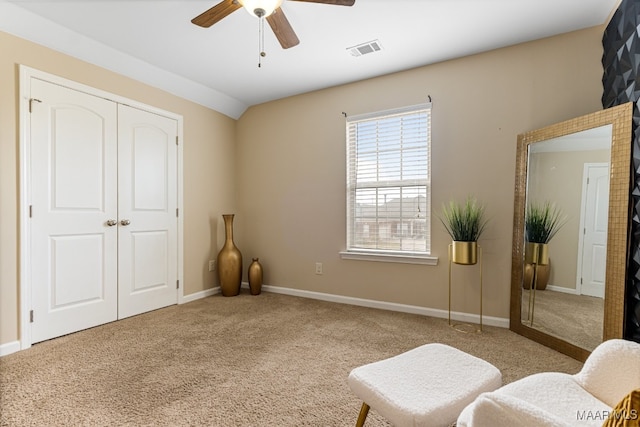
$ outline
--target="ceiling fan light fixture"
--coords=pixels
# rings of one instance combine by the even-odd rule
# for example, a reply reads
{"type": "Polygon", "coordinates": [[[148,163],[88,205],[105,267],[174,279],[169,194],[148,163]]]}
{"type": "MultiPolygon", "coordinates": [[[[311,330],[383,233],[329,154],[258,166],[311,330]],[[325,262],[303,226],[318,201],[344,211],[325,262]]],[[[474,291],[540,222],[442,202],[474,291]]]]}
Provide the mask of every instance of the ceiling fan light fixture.
{"type": "Polygon", "coordinates": [[[266,17],[270,15],[277,9],[281,6],[283,0],[237,0],[244,8],[250,14],[259,18],[266,17]]]}

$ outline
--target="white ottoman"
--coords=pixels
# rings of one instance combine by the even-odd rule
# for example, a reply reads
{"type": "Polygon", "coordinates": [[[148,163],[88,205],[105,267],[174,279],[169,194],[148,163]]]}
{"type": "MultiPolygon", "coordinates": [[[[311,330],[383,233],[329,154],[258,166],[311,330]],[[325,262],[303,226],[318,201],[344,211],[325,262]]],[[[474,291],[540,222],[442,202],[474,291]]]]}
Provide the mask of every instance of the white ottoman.
{"type": "Polygon", "coordinates": [[[448,426],[454,423],[460,413],[468,405],[481,393],[495,390],[502,385],[502,377],[500,371],[490,363],[449,346],[441,344],[427,344],[393,357],[353,369],[348,378],[348,383],[352,391],[364,402],[356,426],[363,426],[370,406],[396,426],[448,426]]]}

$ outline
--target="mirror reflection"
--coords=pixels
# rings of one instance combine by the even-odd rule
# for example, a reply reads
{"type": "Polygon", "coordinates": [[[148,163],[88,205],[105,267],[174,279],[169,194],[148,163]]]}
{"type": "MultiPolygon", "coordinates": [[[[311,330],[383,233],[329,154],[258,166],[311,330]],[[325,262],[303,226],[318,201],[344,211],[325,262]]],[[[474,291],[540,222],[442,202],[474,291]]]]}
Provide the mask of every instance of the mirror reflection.
{"type": "Polygon", "coordinates": [[[587,350],[593,350],[603,339],[604,298],[606,282],[606,251],[609,199],[609,174],[611,154],[612,124],[529,144],[527,153],[526,212],[534,220],[530,222],[525,219],[525,242],[523,266],[521,301],[521,317],[523,324],[543,332],[560,338],[587,350]],[[544,261],[533,259],[529,253],[532,249],[526,245],[527,240],[538,241],[526,229],[528,223],[539,227],[542,221],[530,212],[539,213],[542,219],[554,219],[558,227],[557,232],[546,244],[544,261]]]}
{"type": "Polygon", "coordinates": [[[514,216],[511,281],[510,329],[522,335],[582,361],[586,360],[592,349],[602,341],[623,336],[625,287],[629,232],[629,201],[633,103],[627,103],[520,134],[517,141],[514,199],[514,216]],[[553,212],[556,208],[562,225],[551,239],[541,244],[547,234],[535,232],[541,230],[531,220],[531,209],[534,205],[553,212]]]}

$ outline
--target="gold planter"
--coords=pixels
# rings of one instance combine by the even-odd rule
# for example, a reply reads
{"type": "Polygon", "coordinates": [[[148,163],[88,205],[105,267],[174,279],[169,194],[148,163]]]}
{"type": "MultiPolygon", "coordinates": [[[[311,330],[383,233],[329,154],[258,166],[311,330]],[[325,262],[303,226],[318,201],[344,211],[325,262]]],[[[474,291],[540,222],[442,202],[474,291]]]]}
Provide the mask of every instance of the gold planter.
{"type": "Polygon", "coordinates": [[[530,264],[547,265],[549,262],[549,255],[548,244],[542,243],[537,243],[527,242],[525,245],[525,264],[530,264]]]}
{"type": "Polygon", "coordinates": [[[467,265],[475,265],[477,262],[477,241],[452,241],[451,257],[451,261],[456,264],[467,265]]]}
{"type": "Polygon", "coordinates": [[[235,296],[239,294],[240,290],[242,275],[242,257],[241,253],[234,243],[233,238],[233,214],[227,214],[223,216],[225,224],[225,243],[218,255],[217,260],[219,279],[221,290],[223,296],[235,296]]]}
{"type": "MultiPolygon", "coordinates": [[[[538,265],[536,275],[536,290],[545,290],[548,284],[550,276],[550,257],[547,265],[538,265]]],[[[534,265],[532,264],[524,264],[523,281],[523,288],[527,290],[531,288],[531,285],[533,281],[534,265]]]]}
{"type": "Polygon", "coordinates": [[[248,276],[250,291],[251,295],[258,295],[261,293],[261,289],[263,281],[263,270],[258,258],[253,258],[248,270],[248,276]]]}

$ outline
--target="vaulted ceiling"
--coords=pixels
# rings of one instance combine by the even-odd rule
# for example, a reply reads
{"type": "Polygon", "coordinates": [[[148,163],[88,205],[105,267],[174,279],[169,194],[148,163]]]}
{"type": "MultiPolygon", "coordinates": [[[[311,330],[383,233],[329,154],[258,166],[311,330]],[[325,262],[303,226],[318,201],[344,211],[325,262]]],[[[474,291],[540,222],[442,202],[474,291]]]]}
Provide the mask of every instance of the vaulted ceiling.
{"type": "Polygon", "coordinates": [[[0,0],[0,29],[132,77],[212,108],[237,119],[249,106],[293,95],[373,77],[602,24],[606,22],[620,0],[356,0],[352,7],[285,0],[281,7],[300,40],[299,45],[283,50],[268,25],[264,25],[264,58],[259,57],[259,20],[241,8],[207,29],[191,24],[190,20],[222,0],[0,0]],[[375,40],[382,46],[380,51],[360,56],[350,54],[349,48],[375,40]]]}

